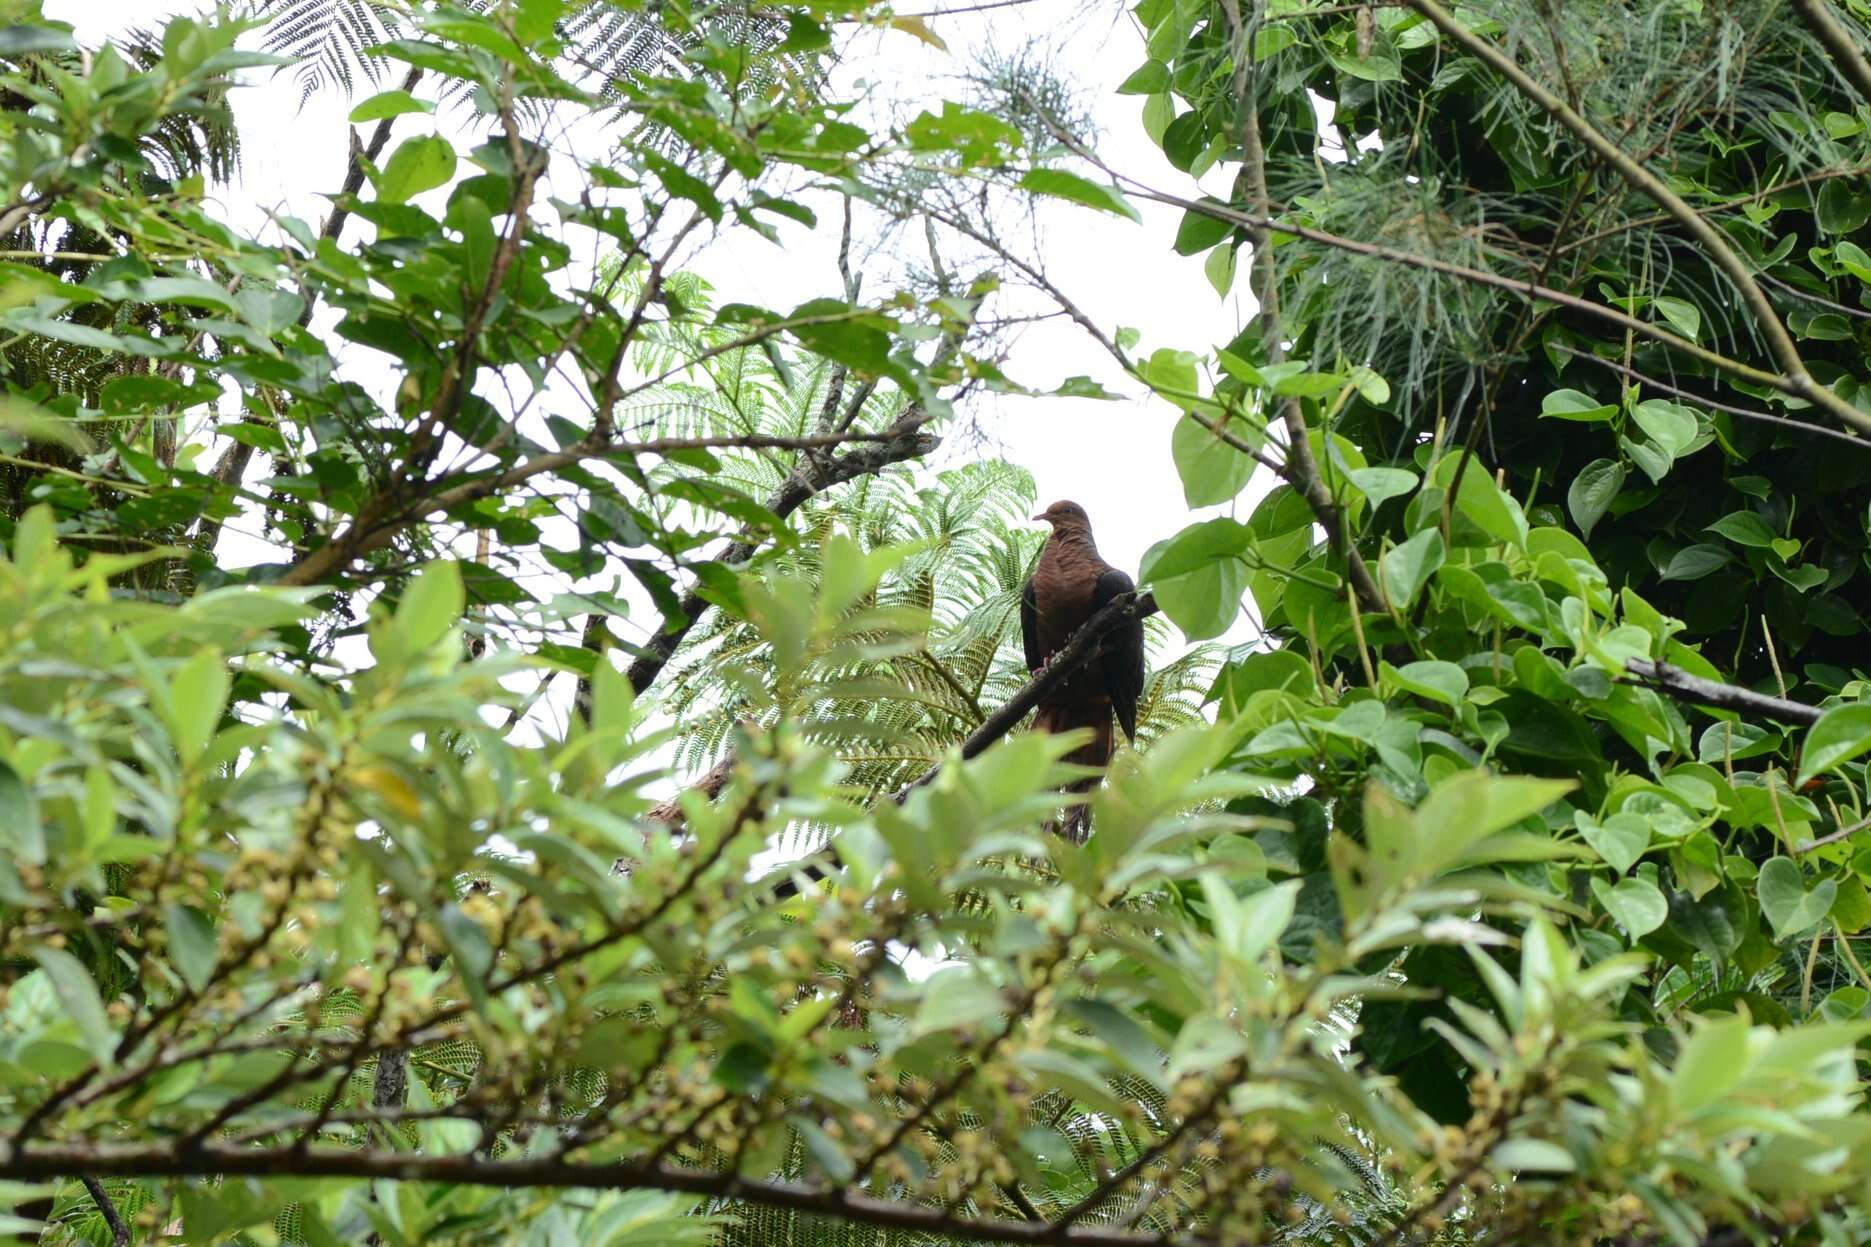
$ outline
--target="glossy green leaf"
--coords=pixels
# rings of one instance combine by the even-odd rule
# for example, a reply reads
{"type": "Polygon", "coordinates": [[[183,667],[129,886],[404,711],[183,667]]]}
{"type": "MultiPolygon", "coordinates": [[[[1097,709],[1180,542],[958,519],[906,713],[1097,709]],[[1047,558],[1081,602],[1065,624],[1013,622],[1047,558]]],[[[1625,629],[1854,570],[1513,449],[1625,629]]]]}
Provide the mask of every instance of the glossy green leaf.
{"type": "Polygon", "coordinates": [[[1603,404],[1576,390],[1562,389],[1548,393],[1542,401],[1541,414],[1546,417],[1585,422],[1607,422],[1615,416],[1618,410],[1615,405],[1603,404]]]}
{"type": "Polygon", "coordinates": [[[390,89],[378,93],[361,102],[350,112],[349,119],[352,124],[362,124],[414,113],[434,113],[436,105],[431,101],[419,99],[406,90],[390,89]]]}
{"type": "Polygon", "coordinates": [[[1598,459],[1583,468],[1567,489],[1567,508],[1582,535],[1588,538],[1623,487],[1625,472],[1623,466],[1614,460],[1598,459]]]}
{"type": "Polygon", "coordinates": [[[1379,564],[1379,582],[1389,603],[1399,611],[1408,608],[1446,558],[1446,551],[1440,532],[1434,529],[1426,529],[1385,553],[1379,564]]]}
{"type": "Polygon", "coordinates": [[[1757,886],[1761,911],[1772,926],[1775,938],[1782,941],[1801,935],[1823,920],[1831,908],[1837,893],[1837,882],[1827,877],[1808,890],[1798,864],[1783,856],[1775,856],[1761,866],[1757,886]]]}
{"type": "Polygon", "coordinates": [[[1824,712],[1816,723],[1807,731],[1801,744],[1799,772],[1795,783],[1802,784],[1814,777],[1827,772],[1871,749],[1871,703],[1856,703],[1832,707],[1824,712]]]}
{"type": "Polygon", "coordinates": [[[1592,879],[1592,891],[1597,900],[1632,940],[1640,939],[1661,927],[1668,915],[1668,903],[1656,886],[1641,878],[1627,877],[1613,886],[1600,879],[1592,879]]]}
{"type": "Polygon", "coordinates": [[[1042,168],[1031,170],[1021,177],[1019,186],[1036,194],[1065,200],[1138,221],[1142,219],[1137,209],[1115,188],[1061,169],[1042,168]]]}

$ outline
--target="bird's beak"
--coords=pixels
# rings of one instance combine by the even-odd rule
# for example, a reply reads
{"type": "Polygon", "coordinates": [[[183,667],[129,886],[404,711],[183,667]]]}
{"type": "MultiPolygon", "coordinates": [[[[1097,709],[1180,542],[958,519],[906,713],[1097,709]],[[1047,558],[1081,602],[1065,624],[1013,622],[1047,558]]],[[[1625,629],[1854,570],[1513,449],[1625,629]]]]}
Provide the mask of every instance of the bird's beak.
{"type": "Polygon", "coordinates": [[[1045,514],[1041,514],[1031,517],[1032,520],[1038,522],[1042,522],[1046,521],[1047,517],[1045,514]]]}

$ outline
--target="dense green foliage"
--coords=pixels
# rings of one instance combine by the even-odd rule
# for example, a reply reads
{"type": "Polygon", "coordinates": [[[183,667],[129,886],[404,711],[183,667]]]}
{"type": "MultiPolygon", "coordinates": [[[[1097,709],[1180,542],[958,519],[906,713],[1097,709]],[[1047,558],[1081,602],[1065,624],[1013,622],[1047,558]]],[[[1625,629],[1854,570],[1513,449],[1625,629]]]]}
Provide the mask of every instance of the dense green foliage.
{"type": "Polygon", "coordinates": [[[920,102],[889,129],[830,75],[847,23],[941,43],[925,21],[857,0],[781,8],[285,0],[84,49],[33,0],[0,0],[0,331],[0,1183],[5,1232],[44,1242],[433,1243],[1856,1243],[1871,1233],[1871,972],[1871,827],[1870,450],[1871,72],[1859,3],[1494,3],[1142,0],[1148,59],[1122,86],[1176,170],[1233,173],[1226,200],[1149,184],[1101,162],[1058,79],[1004,58],[969,100],[920,102]],[[1038,292],[1155,398],[1190,507],[1231,513],[1165,529],[1139,569],[1154,656],[1138,735],[1094,794],[1088,842],[1052,835],[1073,740],[1011,729],[1034,692],[1018,639],[1018,592],[1037,550],[1030,475],[998,461],[928,470],[962,395],[1021,391],[999,332],[1038,292]],[[1129,217],[1146,198],[1184,210],[1164,247],[1254,294],[1255,319],[1196,345],[1086,317],[1067,278],[1003,227],[1026,206],[1129,217]],[[326,221],[231,222],[211,188],[235,172],[234,84],[268,66],[358,93],[350,172],[326,221]],[[761,308],[682,271],[696,249],[741,231],[784,244],[843,216],[844,246],[819,298],[761,308]],[[881,226],[929,254],[854,274],[851,231],[881,226]],[[1232,652],[1206,646],[1247,611],[1266,635],[1232,652]]]}

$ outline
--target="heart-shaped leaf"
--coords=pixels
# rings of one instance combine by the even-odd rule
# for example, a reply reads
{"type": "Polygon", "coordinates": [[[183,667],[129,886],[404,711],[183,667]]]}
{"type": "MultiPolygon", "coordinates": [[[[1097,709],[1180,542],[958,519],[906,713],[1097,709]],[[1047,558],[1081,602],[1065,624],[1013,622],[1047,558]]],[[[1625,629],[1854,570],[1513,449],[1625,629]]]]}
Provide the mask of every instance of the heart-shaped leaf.
{"type": "Polygon", "coordinates": [[[1574,815],[1575,824],[1590,847],[1620,875],[1626,874],[1648,848],[1651,836],[1650,825],[1642,816],[1626,812],[1615,813],[1601,823],[1583,812],[1574,815]]]}
{"type": "Polygon", "coordinates": [[[1658,888],[1644,879],[1631,877],[1623,880],[1614,887],[1599,879],[1592,880],[1592,889],[1599,902],[1634,941],[1661,927],[1668,914],[1668,903],[1658,888]]]}
{"type": "Polygon", "coordinates": [[[1407,608],[1445,559],[1446,551],[1440,532],[1432,528],[1418,533],[1386,553],[1380,561],[1379,578],[1386,597],[1392,606],[1400,610],[1407,608]]]}
{"type": "Polygon", "coordinates": [[[1762,912],[1773,928],[1777,940],[1783,941],[1809,930],[1826,916],[1836,898],[1837,886],[1833,879],[1825,879],[1809,891],[1798,866],[1789,858],[1777,856],[1762,865],[1759,873],[1757,893],[1762,912]]]}
{"type": "Polygon", "coordinates": [[[1582,535],[1589,538],[1594,528],[1619,493],[1625,478],[1625,471],[1621,463],[1608,459],[1598,459],[1587,465],[1572,482],[1567,494],[1567,508],[1582,535]]]}

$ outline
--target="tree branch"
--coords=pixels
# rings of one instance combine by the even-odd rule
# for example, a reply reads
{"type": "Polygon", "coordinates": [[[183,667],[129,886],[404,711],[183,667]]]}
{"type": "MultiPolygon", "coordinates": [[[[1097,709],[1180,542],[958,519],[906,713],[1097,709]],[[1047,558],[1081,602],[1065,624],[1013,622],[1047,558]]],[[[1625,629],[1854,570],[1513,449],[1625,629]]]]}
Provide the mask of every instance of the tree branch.
{"type": "MultiPolygon", "coordinates": [[[[874,443],[815,465],[810,458],[804,459],[768,500],[767,509],[783,520],[813,496],[836,484],[879,472],[897,463],[927,455],[939,445],[939,438],[923,429],[929,418],[921,407],[912,407],[883,434],[830,434],[821,439],[794,439],[832,444],[838,441],[866,440],[874,443]]],[[[679,620],[653,637],[627,671],[631,685],[638,693],[649,687],[710,604],[692,589],[681,598],[679,620]]],[[[732,564],[745,563],[759,548],[754,541],[735,541],[717,561],[732,564]]]]}
{"type": "Polygon", "coordinates": [[[1162,1237],[1087,1227],[1056,1228],[1045,1223],[972,1218],[937,1209],[829,1189],[743,1179],[732,1173],[666,1168],[641,1161],[579,1162],[552,1155],[499,1161],[474,1155],[434,1156],[376,1150],[251,1148],[206,1141],[186,1150],[170,1144],[120,1146],[56,1144],[36,1145],[0,1159],[0,1179],[35,1182],[56,1179],[75,1172],[114,1177],[179,1178],[294,1176],[419,1181],[490,1187],[658,1190],[697,1195],[829,1217],[860,1224],[985,1243],[1034,1244],[1044,1247],[1161,1247],[1162,1237]]]}
{"type": "Polygon", "coordinates": [[[1716,682],[1692,674],[1679,667],[1643,659],[1628,659],[1625,669],[1645,686],[1683,701],[1704,706],[1737,711],[1809,727],[1817,722],[1823,713],[1819,708],[1779,697],[1755,692],[1744,687],[1716,682]]]}
{"type": "Polygon", "coordinates": [[[1790,0],[1791,6],[1799,15],[1802,21],[1828,50],[1836,68],[1867,102],[1871,102],[1871,64],[1846,29],[1831,12],[1824,0],[1790,0]]]}
{"type": "Polygon", "coordinates": [[[1865,448],[1871,448],[1871,441],[1831,427],[1787,418],[1722,402],[1646,375],[1628,366],[1560,343],[1555,348],[1562,353],[1597,365],[1618,373],[1633,381],[1700,405],[1751,421],[1779,426],[1865,448]]]}
{"type": "MultiPolygon", "coordinates": [[[[1271,216],[1271,199],[1266,182],[1265,155],[1259,127],[1257,94],[1251,71],[1252,59],[1247,26],[1243,20],[1239,0],[1221,0],[1234,42],[1234,90],[1240,114],[1242,165],[1251,205],[1262,223],[1249,227],[1254,291],[1262,324],[1261,338],[1269,365],[1278,365],[1286,358],[1281,336],[1277,268],[1264,221],[1271,216]]],[[[1298,398],[1286,397],[1280,401],[1280,416],[1286,429],[1285,478],[1309,505],[1331,544],[1345,559],[1348,578],[1363,610],[1376,613],[1388,612],[1386,598],[1347,531],[1342,513],[1313,455],[1306,418],[1298,398]]]]}
{"type": "Polygon", "coordinates": [[[81,1182],[96,1205],[111,1233],[112,1247],[128,1247],[132,1240],[130,1230],[100,1181],[95,1177],[87,1175],[81,1178],[81,1182]]]}
{"type": "MultiPolygon", "coordinates": [[[[377,124],[368,145],[359,145],[354,130],[350,134],[351,149],[345,179],[340,190],[339,199],[321,227],[320,237],[335,241],[351,211],[341,203],[342,197],[353,196],[362,190],[366,175],[363,165],[363,158],[375,164],[386,146],[393,128],[394,117],[386,117],[377,124]]],[[[412,66],[401,85],[403,92],[412,92],[419,82],[424,71],[412,66]]]]}
{"type": "Polygon", "coordinates": [[[1738,291],[1756,323],[1793,394],[1811,401],[1845,424],[1871,434],[1871,419],[1812,377],[1770,299],[1755,280],[1751,270],[1720,231],[1657,177],[1531,76],[1499,48],[1461,24],[1435,0],[1408,0],[1408,4],[1451,40],[1498,73],[1574,135],[1633,187],[1650,197],[1695,239],[1738,291]]]}
{"type": "MultiPolygon", "coordinates": [[[[1045,696],[1065,683],[1079,668],[1101,654],[1105,636],[1118,627],[1155,615],[1159,609],[1152,595],[1133,593],[1120,596],[1106,605],[1083,624],[1039,673],[989,716],[964,741],[959,752],[964,760],[976,757],[1018,725],[1045,696]]],[[[900,791],[895,800],[902,801],[916,788],[930,783],[940,771],[939,764],[900,791]]]]}
{"type": "MultiPolygon", "coordinates": [[[[1218,203],[1193,200],[1154,188],[1102,165],[1098,166],[1137,196],[1250,229],[1263,228],[1355,254],[1429,271],[1561,306],[1596,318],[1695,358],[1724,373],[1810,402],[1811,395],[1795,379],[1748,365],[1616,309],[1531,280],[1513,277],[1350,238],[1290,222],[1259,217],[1218,203]]],[[[1871,419],[1853,410],[1852,425],[1871,429],[1871,419]]]]}

